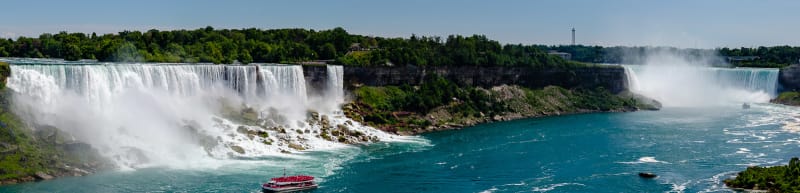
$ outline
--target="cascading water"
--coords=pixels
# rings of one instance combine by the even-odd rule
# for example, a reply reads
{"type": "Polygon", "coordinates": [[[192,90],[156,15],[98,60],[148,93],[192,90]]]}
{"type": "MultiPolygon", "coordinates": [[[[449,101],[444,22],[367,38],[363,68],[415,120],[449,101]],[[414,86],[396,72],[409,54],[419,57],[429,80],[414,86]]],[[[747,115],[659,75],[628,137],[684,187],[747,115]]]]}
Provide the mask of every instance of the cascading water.
{"type": "Polygon", "coordinates": [[[328,82],[327,88],[328,96],[334,96],[333,100],[339,103],[344,102],[343,85],[344,87],[344,72],[342,66],[336,66],[328,65],[326,68],[328,76],[327,84],[328,82]]]}
{"type": "Polygon", "coordinates": [[[213,65],[157,64],[110,64],[106,63],[66,64],[59,62],[18,59],[10,60],[13,75],[8,79],[8,87],[15,91],[14,102],[18,114],[36,127],[40,125],[55,126],[77,141],[88,143],[122,167],[142,167],[162,165],[180,167],[196,162],[211,161],[233,157],[256,157],[272,155],[282,155],[304,149],[320,149],[342,147],[342,142],[360,142],[401,139],[346,119],[338,108],[343,101],[342,66],[328,66],[329,89],[320,96],[307,96],[305,80],[301,66],[283,65],[261,65],[235,66],[213,65]]]}
{"type": "Polygon", "coordinates": [[[631,91],[650,97],[659,101],[665,106],[679,106],[683,107],[692,106],[726,105],[748,103],[758,103],[767,102],[776,95],[778,85],[777,81],[779,73],[778,69],[736,68],[722,68],[700,67],[681,65],[670,66],[666,65],[624,65],[628,81],[628,86],[631,91]]]}
{"type": "Polygon", "coordinates": [[[267,93],[287,93],[302,99],[306,99],[307,97],[306,85],[302,67],[295,65],[259,65],[259,72],[264,80],[264,88],[267,93]]]}

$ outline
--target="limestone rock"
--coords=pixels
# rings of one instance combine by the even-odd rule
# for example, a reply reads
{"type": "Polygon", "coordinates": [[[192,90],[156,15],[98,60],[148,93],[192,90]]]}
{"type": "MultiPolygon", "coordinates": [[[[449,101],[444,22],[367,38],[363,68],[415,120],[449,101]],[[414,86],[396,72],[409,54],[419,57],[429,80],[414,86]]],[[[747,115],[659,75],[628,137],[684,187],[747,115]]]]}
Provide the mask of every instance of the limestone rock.
{"type": "Polygon", "coordinates": [[[47,174],[43,172],[39,171],[34,174],[34,177],[38,180],[48,180],[53,179],[53,176],[47,174]]]}
{"type": "Polygon", "coordinates": [[[294,143],[289,143],[288,147],[296,150],[301,151],[305,150],[305,149],[302,145],[294,143]]]}
{"type": "Polygon", "coordinates": [[[229,147],[232,148],[230,149],[240,154],[245,154],[245,151],[242,147],[238,146],[233,146],[229,147]]]}

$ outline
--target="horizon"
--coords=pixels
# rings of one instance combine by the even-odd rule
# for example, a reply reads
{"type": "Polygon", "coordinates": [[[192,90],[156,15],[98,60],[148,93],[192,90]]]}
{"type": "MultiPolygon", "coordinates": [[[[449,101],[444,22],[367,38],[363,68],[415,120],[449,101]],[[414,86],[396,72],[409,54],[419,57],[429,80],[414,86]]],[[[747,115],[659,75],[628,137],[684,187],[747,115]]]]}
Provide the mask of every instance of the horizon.
{"type": "MultiPolygon", "coordinates": [[[[30,38],[39,38],[40,35],[49,34],[56,34],[64,32],[69,34],[74,33],[82,33],[85,35],[89,36],[94,33],[98,36],[109,35],[119,35],[120,32],[131,31],[129,32],[137,31],[143,33],[151,30],[166,31],[175,31],[186,30],[188,31],[199,30],[207,27],[211,27],[215,30],[242,30],[254,28],[260,30],[271,30],[294,29],[299,29],[317,31],[322,31],[335,29],[339,27],[324,29],[293,28],[257,28],[253,27],[243,28],[219,28],[212,26],[208,26],[204,27],[187,29],[167,29],[163,30],[154,28],[141,30],[125,30],[114,32],[102,33],[93,32],[74,32],[68,31],[46,32],[33,36],[27,36],[7,37],[16,41],[20,37],[30,38]]],[[[530,44],[518,43],[512,43],[498,42],[502,45],[516,45],[520,44],[523,45],[546,46],[584,46],[589,47],[598,46],[607,48],[614,47],[632,47],[653,48],[657,49],[661,48],[687,49],[708,50],[712,50],[726,48],[734,49],[743,48],[774,47],[784,46],[799,47],[796,45],[771,45],[767,46],[763,45],[758,45],[750,47],[742,46],[744,47],[710,47],[706,48],[673,46],[667,45],[613,45],[609,46],[580,44],[581,43],[571,44],[540,44],[534,43],[530,44]]],[[[443,36],[434,35],[432,36],[422,36],[415,34],[403,37],[393,37],[369,35],[354,33],[342,27],[349,35],[361,35],[370,37],[393,38],[399,38],[408,39],[412,36],[416,35],[418,37],[442,37],[444,42],[448,36],[460,36],[467,37],[476,35],[481,36],[487,36],[484,34],[473,34],[469,35],[465,34],[450,34],[443,36]]],[[[497,40],[489,38],[491,40],[497,40]]]]}
{"type": "Polygon", "coordinates": [[[506,1],[501,3],[469,1],[422,1],[400,2],[351,0],[335,2],[305,1],[242,1],[219,3],[208,1],[178,1],[164,2],[149,0],[134,2],[108,2],[93,0],[80,2],[40,1],[10,1],[3,3],[8,7],[15,7],[0,14],[4,18],[22,18],[0,21],[0,38],[37,37],[42,33],[74,32],[104,34],[131,31],[196,29],[211,26],[217,29],[242,29],[247,28],[270,29],[297,28],[320,30],[342,27],[350,33],[371,36],[408,38],[413,34],[420,36],[483,35],[504,44],[547,45],[570,45],[572,28],[576,28],[576,44],[582,45],[610,47],[617,46],[642,46],[710,49],[726,47],[732,48],[745,47],[800,46],[800,37],[793,33],[800,30],[800,26],[790,24],[798,19],[792,7],[800,7],[800,2],[784,0],[767,1],[725,0],[650,2],[623,0],[595,2],[582,0],[568,1],[506,1]],[[384,11],[389,7],[397,11],[384,11]]]}

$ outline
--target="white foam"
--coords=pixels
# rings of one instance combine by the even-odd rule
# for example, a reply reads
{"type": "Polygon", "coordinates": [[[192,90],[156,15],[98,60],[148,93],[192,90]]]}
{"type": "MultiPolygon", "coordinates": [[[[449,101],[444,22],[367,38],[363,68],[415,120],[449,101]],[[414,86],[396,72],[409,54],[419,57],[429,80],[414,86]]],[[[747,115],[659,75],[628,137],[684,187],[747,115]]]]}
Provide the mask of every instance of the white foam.
{"type": "Polygon", "coordinates": [[[585,186],[584,184],[576,183],[559,183],[555,184],[550,184],[542,186],[534,187],[533,187],[531,191],[536,192],[546,192],[551,191],[559,187],[568,186],[585,186]]]}
{"type": "Polygon", "coordinates": [[[746,148],[738,148],[738,152],[737,150],[736,153],[745,154],[750,152],[750,150],[746,148]]]}
{"type": "Polygon", "coordinates": [[[496,188],[492,187],[492,188],[479,192],[480,193],[491,193],[498,190],[498,188],[496,188]]]}
{"type": "Polygon", "coordinates": [[[331,126],[346,125],[349,130],[376,137],[382,141],[429,144],[427,140],[417,137],[395,136],[358,123],[345,117],[339,107],[343,102],[343,71],[341,66],[328,67],[330,84],[316,95],[307,95],[307,89],[301,66],[286,65],[253,65],[247,66],[156,64],[117,64],[95,63],[88,65],[63,65],[64,61],[24,60],[11,62],[13,74],[8,81],[8,87],[16,92],[14,108],[27,121],[39,124],[56,126],[76,139],[88,143],[113,160],[121,167],[129,169],[164,166],[177,168],[196,167],[218,167],[231,158],[281,157],[301,160],[306,151],[337,151],[353,147],[338,142],[325,140],[316,135],[322,131],[321,119],[326,118],[331,126]],[[248,107],[258,114],[258,119],[272,122],[268,124],[262,122],[243,124],[241,120],[230,120],[224,113],[239,113],[248,107]],[[306,124],[308,111],[318,112],[317,124],[306,124]],[[265,131],[268,136],[257,136],[242,131],[265,131]],[[286,132],[270,130],[265,125],[281,126],[286,132]],[[308,150],[300,151],[289,148],[290,144],[298,144],[308,150]],[[242,148],[243,153],[237,153],[233,149],[242,148]],[[15,62],[27,64],[17,66],[15,62]]]}
{"type": "Polygon", "coordinates": [[[679,184],[673,183],[669,184],[672,186],[670,191],[668,191],[666,192],[673,193],[681,193],[685,191],[686,187],[690,182],[691,184],[691,180],[684,183],[679,184]]]}
{"type": "Polygon", "coordinates": [[[642,157],[638,159],[636,160],[638,161],[628,162],[618,162],[616,163],[631,164],[635,164],[652,163],[660,163],[669,164],[669,162],[662,161],[654,159],[656,158],[654,157],[642,157]]]}

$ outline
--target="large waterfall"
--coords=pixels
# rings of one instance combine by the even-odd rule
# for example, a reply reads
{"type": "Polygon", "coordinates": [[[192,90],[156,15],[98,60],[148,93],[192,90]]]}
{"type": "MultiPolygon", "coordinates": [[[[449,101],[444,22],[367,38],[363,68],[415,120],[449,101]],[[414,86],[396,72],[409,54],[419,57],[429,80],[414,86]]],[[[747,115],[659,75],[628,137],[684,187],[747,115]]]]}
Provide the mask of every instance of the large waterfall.
{"type": "Polygon", "coordinates": [[[746,68],[718,68],[683,65],[624,65],[628,81],[628,86],[631,91],[659,100],[665,106],[682,106],[739,105],[743,103],[757,103],[766,102],[776,96],[779,73],[778,69],[746,68]]]}
{"type": "Polygon", "coordinates": [[[395,137],[345,118],[339,107],[344,101],[342,66],[327,66],[327,88],[320,94],[309,95],[301,66],[263,64],[259,65],[155,64],[68,63],[63,61],[12,59],[12,75],[8,80],[8,87],[15,91],[14,102],[16,111],[35,128],[47,125],[57,127],[69,139],[90,144],[122,167],[146,167],[152,165],[165,165],[172,166],[239,157],[257,157],[275,155],[290,155],[304,149],[321,149],[341,147],[346,143],[389,140],[395,137]]]}

